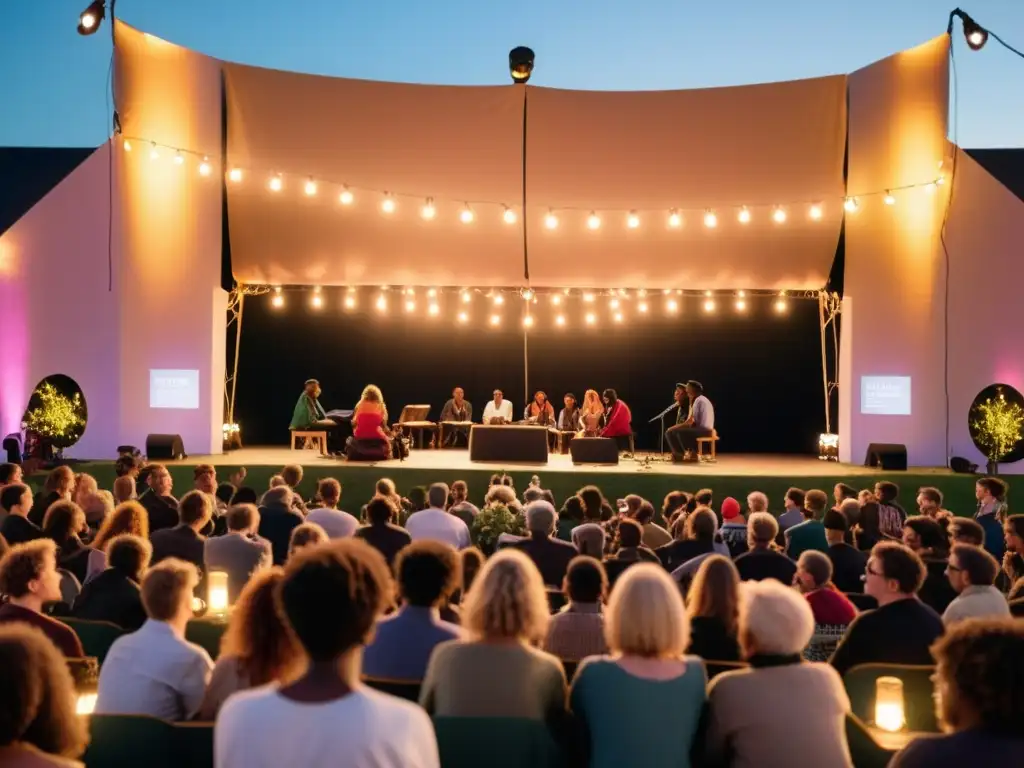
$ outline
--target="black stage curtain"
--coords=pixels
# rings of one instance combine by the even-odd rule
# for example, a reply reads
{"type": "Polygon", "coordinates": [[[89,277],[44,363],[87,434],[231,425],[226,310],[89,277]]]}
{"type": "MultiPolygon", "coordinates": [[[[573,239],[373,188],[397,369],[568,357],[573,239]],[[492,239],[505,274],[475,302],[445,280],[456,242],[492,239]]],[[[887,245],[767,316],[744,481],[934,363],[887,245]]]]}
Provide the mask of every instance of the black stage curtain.
{"type": "Polygon", "coordinates": [[[311,291],[286,291],[284,308],[273,308],[270,295],[246,297],[235,417],[246,445],[286,444],[291,411],[307,377],[321,380],[324,408],[353,408],[365,383],[380,385],[393,420],[405,404],[429,403],[435,421],[455,385],[464,387],[477,421],[494,388],[501,388],[519,416],[532,391],[543,389],[559,409],[566,391],[581,399],[586,388],[614,388],[631,407],[638,448],[659,448],[659,425],[645,422],[671,403],[675,381],[700,380],[715,407],[721,451],[741,453],[816,453],[817,435],[824,427],[817,301],[790,300],[786,314],[776,314],[771,297],[748,297],[746,312],[737,314],[729,297],[718,297],[716,313],[704,313],[700,297],[679,297],[680,312],[668,316],[661,295],[649,296],[650,313],[640,318],[635,299],[622,301],[623,323],[614,324],[606,296],[586,305],[576,296],[558,308],[568,320],[564,329],[554,326],[556,310],[544,296],[534,308],[535,323],[528,340],[529,393],[525,392],[521,300],[508,295],[497,329],[487,324],[492,308],[485,297],[474,297],[468,324],[457,324],[454,316],[465,307],[452,294],[442,297],[439,317],[427,317],[425,297],[417,296],[417,312],[406,314],[401,297],[392,292],[386,314],[372,309],[374,293],[360,290],[358,309],[348,312],[342,308],[343,291],[324,291],[322,309],[311,308],[311,291]],[[583,325],[587,310],[599,317],[594,327],[583,325]]]}

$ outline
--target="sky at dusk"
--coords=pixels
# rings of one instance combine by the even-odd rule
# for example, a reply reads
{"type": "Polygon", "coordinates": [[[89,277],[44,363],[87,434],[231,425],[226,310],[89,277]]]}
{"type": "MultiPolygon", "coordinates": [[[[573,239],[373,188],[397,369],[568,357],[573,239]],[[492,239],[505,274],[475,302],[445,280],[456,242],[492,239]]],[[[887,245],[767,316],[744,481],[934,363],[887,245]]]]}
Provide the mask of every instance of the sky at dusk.
{"type": "MultiPolygon", "coordinates": [[[[507,50],[517,45],[530,45],[538,56],[532,85],[602,90],[643,90],[710,87],[793,79],[848,72],[945,32],[951,0],[747,0],[634,0],[630,3],[607,0],[438,0],[432,4],[410,0],[286,0],[119,0],[118,17],[147,32],[216,57],[254,65],[334,76],[443,84],[500,84],[508,81],[507,50]]],[[[94,37],[79,37],[74,27],[88,0],[3,0],[5,22],[0,28],[0,145],[51,146],[94,146],[104,141],[110,126],[105,88],[111,47],[108,23],[94,37]]],[[[964,147],[1024,147],[1024,62],[992,41],[979,53],[968,51],[957,23],[954,40],[959,83],[957,141],[964,147]]],[[[1024,3],[1019,0],[965,0],[964,10],[1018,48],[1024,47],[1024,3]]]]}

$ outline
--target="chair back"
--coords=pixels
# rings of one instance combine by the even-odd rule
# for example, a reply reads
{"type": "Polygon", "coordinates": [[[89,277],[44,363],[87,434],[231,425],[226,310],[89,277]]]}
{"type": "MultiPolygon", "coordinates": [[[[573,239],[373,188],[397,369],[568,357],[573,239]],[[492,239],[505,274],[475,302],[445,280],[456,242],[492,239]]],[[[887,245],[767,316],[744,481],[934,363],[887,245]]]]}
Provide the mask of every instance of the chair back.
{"type": "Polygon", "coordinates": [[[934,687],[931,678],[936,669],[932,666],[891,664],[862,664],[849,669],[842,678],[850,700],[852,713],[868,724],[873,722],[876,696],[876,682],[879,677],[888,676],[896,677],[902,680],[904,688],[904,713],[908,730],[923,732],[938,732],[939,728],[934,711],[934,687]]]}
{"type": "Polygon", "coordinates": [[[434,721],[440,756],[440,764],[446,768],[478,768],[485,763],[490,768],[554,768],[565,764],[562,750],[552,736],[545,722],[523,718],[472,717],[437,717],[434,721]]]}
{"type": "Polygon", "coordinates": [[[83,759],[87,768],[137,768],[142,765],[148,768],[178,768],[179,764],[173,751],[174,741],[174,727],[172,723],[157,718],[140,715],[92,715],[89,719],[90,743],[83,759]]]}
{"type": "Polygon", "coordinates": [[[68,618],[62,618],[61,621],[73,629],[81,641],[85,655],[95,657],[101,666],[112,644],[123,634],[127,634],[127,630],[111,622],[68,618]]]}
{"type": "Polygon", "coordinates": [[[362,681],[368,686],[377,690],[418,704],[422,681],[416,680],[409,680],[363,676],[362,681]]]}
{"type": "Polygon", "coordinates": [[[709,681],[719,674],[732,670],[743,669],[749,666],[746,662],[732,661],[726,661],[704,660],[705,667],[709,681]]]}
{"type": "Polygon", "coordinates": [[[877,608],[878,604],[875,598],[867,594],[846,592],[844,594],[854,605],[859,611],[870,610],[877,608]]]}
{"type": "Polygon", "coordinates": [[[194,768],[214,768],[214,723],[184,722],[173,724],[173,730],[174,748],[177,765],[181,767],[194,768]]]}
{"type": "Polygon", "coordinates": [[[416,422],[424,422],[430,410],[430,405],[417,404],[419,405],[408,405],[404,406],[399,418],[399,423],[416,422]]]}
{"type": "Polygon", "coordinates": [[[219,656],[222,637],[228,625],[226,621],[212,618],[192,619],[187,624],[185,634],[186,640],[202,647],[215,661],[219,656]]]}
{"type": "Polygon", "coordinates": [[[891,759],[895,753],[879,744],[871,735],[866,725],[855,715],[846,715],[845,729],[847,740],[853,764],[857,768],[887,768],[891,759]]]}

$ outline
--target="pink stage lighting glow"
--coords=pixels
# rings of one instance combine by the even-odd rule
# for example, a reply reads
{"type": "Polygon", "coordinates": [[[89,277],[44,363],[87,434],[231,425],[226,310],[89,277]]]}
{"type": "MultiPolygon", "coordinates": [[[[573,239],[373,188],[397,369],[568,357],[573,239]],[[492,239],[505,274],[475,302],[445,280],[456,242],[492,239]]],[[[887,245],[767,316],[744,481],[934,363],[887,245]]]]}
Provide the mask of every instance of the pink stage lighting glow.
{"type": "MultiPolygon", "coordinates": [[[[0,272],[0,304],[3,308],[5,337],[2,363],[0,363],[0,438],[14,432],[20,431],[21,421],[28,403],[29,394],[27,390],[28,366],[28,333],[24,289],[15,275],[0,272]]],[[[5,248],[0,243],[0,251],[5,248]]],[[[14,259],[7,253],[8,258],[14,259]]]]}

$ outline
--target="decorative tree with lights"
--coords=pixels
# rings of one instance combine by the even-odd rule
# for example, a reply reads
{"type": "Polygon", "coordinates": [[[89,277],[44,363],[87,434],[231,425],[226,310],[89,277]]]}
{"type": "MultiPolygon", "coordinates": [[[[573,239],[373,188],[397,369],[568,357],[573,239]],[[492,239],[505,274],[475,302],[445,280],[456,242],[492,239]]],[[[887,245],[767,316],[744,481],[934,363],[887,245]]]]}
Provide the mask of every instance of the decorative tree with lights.
{"type": "Polygon", "coordinates": [[[1024,409],[1018,403],[1007,401],[1001,390],[997,396],[976,404],[971,413],[971,428],[975,434],[976,441],[984,450],[989,461],[989,471],[993,473],[997,470],[997,463],[1013,452],[1024,436],[1024,409]]]}
{"type": "Polygon", "coordinates": [[[85,426],[85,409],[81,394],[77,392],[69,398],[51,383],[45,381],[33,392],[33,402],[37,405],[28,411],[25,417],[25,429],[37,433],[59,451],[72,445],[80,438],[85,426]]]}

